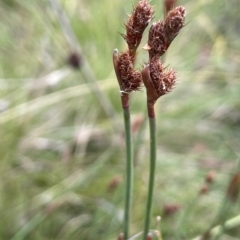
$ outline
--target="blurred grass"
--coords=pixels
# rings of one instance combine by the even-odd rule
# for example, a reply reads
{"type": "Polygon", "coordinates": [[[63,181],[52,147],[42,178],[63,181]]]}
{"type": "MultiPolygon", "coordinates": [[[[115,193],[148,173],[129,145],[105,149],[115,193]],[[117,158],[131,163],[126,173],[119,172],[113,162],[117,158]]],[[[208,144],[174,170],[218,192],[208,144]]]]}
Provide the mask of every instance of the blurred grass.
{"type": "MultiPolygon", "coordinates": [[[[118,32],[123,32],[123,23],[132,9],[132,1],[98,1],[70,0],[61,2],[86,59],[90,64],[103,92],[114,106],[120,131],[114,132],[109,119],[80,72],[67,66],[67,59],[71,50],[65,38],[56,16],[47,0],[38,1],[0,0],[0,7],[0,125],[1,146],[0,154],[0,239],[114,239],[122,231],[124,162],[124,143],[122,133],[123,126],[118,87],[112,68],[111,56],[114,47],[122,51],[127,47],[118,32]],[[56,77],[56,69],[60,74],[60,81],[56,84],[50,84],[56,77]],[[45,78],[49,73],[55,74],[45,78]]],[[[223,198],[230,178],[236,168],[240,153],[239,146],[240,133],[239,74],[240,52],[238,11],[240,4],[238,0],[220,1],[195,1],[181,0],[177,1],[186,7],[188,24],[170,46],[165,62],[178,71],[180,82],[173,92],[159,101],[157,110],[158,130],[158,154],[156,184],[154,200],[154,215],[163,216],[160,225],[164,240],[178,239],[175,233],[182,215],[196,197],[204,182],[205,175],[210,171],[216,171],[216,179],[208,193],[199,197],[183,224],[186,239],[190,239],[206,230],[216,214],[223,198]],[[173,214],[164,215],[164,207],[168,204],[178,204],[181,210],[173,214]]],[[[140,147],[135,172],[135,181],[132,235],[142,231],[147,188],[148,170],[148,135],[145,129],[140,147]]],[[[145,114],[145,95],[144,90],[132,95],[132,113],[137,114],[145,114]]],[[[226,240],[240,237],[239,227],[226,232],[222,239],[226,240]]],[[[152,5],[155,5],[156,19],[162,17],[162,2],[151,0],[152,5]]],[[[240,209],[238,201],[231,208],[227,217],[231,218],[238,214],[240,209]]],[[[137,68],[147,59],[147,54],[140,49],[137,68]]],[[[145,36],[142,45],[147,41],[145,36]]]]}

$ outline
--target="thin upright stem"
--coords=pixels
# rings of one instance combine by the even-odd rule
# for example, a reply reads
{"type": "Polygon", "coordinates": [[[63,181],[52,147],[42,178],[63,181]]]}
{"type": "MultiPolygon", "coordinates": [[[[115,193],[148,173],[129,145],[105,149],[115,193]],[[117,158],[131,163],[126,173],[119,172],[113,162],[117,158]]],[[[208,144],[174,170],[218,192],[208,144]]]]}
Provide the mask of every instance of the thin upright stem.
{"type": "Polygon", "coordinates": [[[146,209],[145,222],[144,229],[143,240],[145,240],[149,231],[150,222],[151,222],[152,205],[154,186],[155,175],[156,157],[156,121],[154,111],[154,104],[149,103],[148,106],[149,123],[150,131],[150,170],[148,188],[148,195],[146,209]]]}
{"type": "MultiPolygon", "coordinates": [[[[229,220],[224,223],[224,226],[220,225],[217,226],[213,228],[209,231],[209,235],[213,238],[219,235],[220,231],[221,233],[225,228],[225,230],[229,230],[236,227],[240,225],[240,215],[237,216],[229,220]]],[[[191,240],[201,240],[202,238],[202,236],[199,236],[193,239],[191,240]]]]}
{"type": "Polygon", "coordinates": [[[124,120],[125,130],[126,153],[126,184],[125,201],[124,222],[124,239],[127,240],[129,237],[129,228],[131,217],[132,194],[133,184],[133,167],[132,150],[132,146],[131,127],[131,123],[129,106],[128,101],[128,94],[123,93],[122,98],[122,103],[124,120]]]}

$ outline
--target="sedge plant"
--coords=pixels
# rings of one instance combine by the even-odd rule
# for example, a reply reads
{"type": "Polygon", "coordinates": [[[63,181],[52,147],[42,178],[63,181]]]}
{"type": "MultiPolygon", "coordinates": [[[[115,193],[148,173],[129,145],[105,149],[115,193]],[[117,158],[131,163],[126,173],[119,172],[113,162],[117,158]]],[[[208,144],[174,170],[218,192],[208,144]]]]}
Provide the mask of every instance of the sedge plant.
{"type": "Polygon", "coordinates": [[[166,8],[167,12],[164,20],[153,23],[149,31],[147,44],[142,48],[148,51],[149,55],[149,61],[141,71],[134,70],[134,63],[136,56],[136,51],[141,41],[143,32],[151,20],[153,15],[153,9],[148,0],[140,0],[125,25],[126,33],[122,35],[128,46],[128,50],[118,55],[118,50],[115,48],[113,55],[113,63],[118,82],[120,87],[121,97],[125,127],[126,151],[126,189],[125,202],[124,225],[124,232],[120,239],[128,239],[132,196],[133,160],[132,162],[131,130],[129,104],[129,93],[141,89],[142,81],[146,89],[148,114],[150,135],[150,164],[148,190],[143,237],[144,240],[149,238],[149,231],[154,187],[156,158],[156,122],[154,106],[158,98],[172,91],[176,83],[177,75],[175,70],[165,68],[160,60],[160,58],[167,50],[173,40],[184,25],[185,17],[185,8],[181,6],[174,8],[166,8]]]}
{"type": "Polygon", "coordinates": [[[147,105],[149,122],[150,136],[150,168],[148,190],[148,195],[146,207],[145,223],[144,228],[143,239],[145,240],[149,230],[151,215],[152,203],[154,187],[155,170],[156,160],[156,120],[154,106],[157,100],[162,96],[172,91],[172,90],[176,83],[177,75],[175,70],[171,69],[169,70],[164,67],[160,60],[160,58],[167,50],[169,46],[173,40],[177,35],[182,27],[184,26],[185,16],[186,15],[184,7],[180,6],[169,11],[165,19],[165,20],[153,23],[149,31],[148,42],[143,49],[149,50],[149,61],[142,71],[142,76],[143,82],[146,88],[147,100],[147,105]]]}
{"type": "Polygon", "coordinates": [[[136,55],[136,51],[141,41],[143,32],[148,25],[152,18],[153,12],[152,8],[147,0],[143,0],[138,2],[137,6],[135,7],[126,24],[125,25],[126,33],[122,35],[128,46],[128,49],[118,55],[118,51],[119,50],[115,49],[113,55],[113,63],[120,89],[125,129],[126,155],[126,187],[125,200],[124,223],[123,238],[128,240],[129,234],[129,229],[131,214],[132,193],[133,189],[133,165],[132,148],[131,125],[130,113],[129,104],[129,95],[131,92],[139,90],[142,84],[141,72],[134,70],[134,63],[136,55]]]}

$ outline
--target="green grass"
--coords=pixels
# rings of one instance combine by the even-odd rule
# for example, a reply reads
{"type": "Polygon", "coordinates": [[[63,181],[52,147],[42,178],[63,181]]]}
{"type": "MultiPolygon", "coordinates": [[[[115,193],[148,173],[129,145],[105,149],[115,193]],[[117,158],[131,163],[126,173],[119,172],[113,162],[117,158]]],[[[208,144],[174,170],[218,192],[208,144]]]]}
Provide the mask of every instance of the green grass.
{"type": "MultiPolygon", "coordinates": [[[[104,1],[69,0],[61,2],[85,58],[89,63],[99,85],[101,92],[113,106],[117,117],[112,121],[104,110],[98,97],[93,92],[84,74],[65,65],[71,49],[64,35],[55,13],[47,0],[38,1],[0,0],[0,7],[0,135],[1,139],[0,160],[0,239],[32,239],[36,240],[47,239],[115,239],[122,230],[122,223],[124,204],[124,185],[122,181],[111,192],[108,185],[116,176],[124,180],[125,168],[125,154],[123,134],[123,123],[118,84],[113,71],[111,58],[113,49],[125,50],[126,46],[118,32],[123,32],[123,23],[132,9],[132,2],[124,0],[104,1]],[[61,81],[54,85],[45,84],[41,77],[60,69],[62,76],[61,81]],[[118,127],[117,132],[112,125],[113,121],[118,127]]],[[[192,239],[207,229],[212,222],[224,197],[229,180],[236,168],[240,153],[239,147],[240,135],[239,71],[240,55],[239,28],[239,1],[201,1],[179,0],[179,4],[185,5],[187,12],[187,24],[168,50],[165,64],[177,70],[180,82],[172,93],[162,98],[156,106],[157,128],[157,151],[156,180],[153,204],[153,214],[162,216],[160,227],[164,240],[177,240],[176,235],[182,216],[196,196],[204,181],[205,175],[210,171],[216,171],[216,179],[208,193],[198,198],[182,225],[187,239],[192,239]],[[171,203],[181,205],[180,210],[172,215],[163,215],[164,205],[171,203]]],[[[133,204],[133,217],[131,227],[131,237],[143,230],[148,174],[148,152],[149,144],[147,124],[142,136],[135,172],[133,204]]],[[[131,109],[133,114],[144,114],[146,97],[143,90],[131,95],[131,109]]],[[[222,240],[240,239],[239,227],[227,231],[222,240]]],[[[147,53],[140,49],[147,42],[145,35],[139,49],[138,69],[147,59],[147,53]]],[[[240,205],[237,201],[230,209],[226,216],[229,220],[240,212],[240,205]]],[[[156,19],[162,16],[162,1],[151,0],[152,5],[155,5],[156,19]]]]}

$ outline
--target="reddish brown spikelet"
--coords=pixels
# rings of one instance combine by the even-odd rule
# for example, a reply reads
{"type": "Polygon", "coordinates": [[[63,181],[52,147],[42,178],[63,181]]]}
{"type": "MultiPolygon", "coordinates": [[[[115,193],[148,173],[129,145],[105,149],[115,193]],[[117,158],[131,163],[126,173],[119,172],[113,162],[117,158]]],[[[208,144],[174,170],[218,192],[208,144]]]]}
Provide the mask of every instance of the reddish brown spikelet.
{"type": "Polygon", "coordinates": [[[125,24],[126,31],[126,35],[122,35],[127,44],[129,49],[131,50],[136,49],[139,44],[140,44],[142,36],[142,34],[139,34],[134,28],[133,18],[131,17],[130,17],[127,23],[128,24],[125,24]]]}
{"type": "Polygon", "coordinates": [[[163,21],[160,21],[153,23],[149,31],[148,41],[148,45],[146,49],[149,50],[150,58],[151,58],[154,56],[159,56],[163,55],[166,51],[168,46],[167,46],[164,35],[165,35],[164,30],[164,23],[163,21]]]}
{"type": "Polygon", "coordinates": [[[163,91],[165,91],[165,94],[170,93],[173,89],[177,82],[176,79],[177,79],[177,75],[175,70],[171,69],[171,70],[165,72],[163,76],[162,82],[164,83],[162,84],[166,86],[164,87],[163,85],[163,91]]]}
{"type": "Polygon", "coordinates": [[[239,193],[240,189],[240,172],[239,172],[235,174],[231,180],[227,190],[227,196],[232,200],[230,201],[235,202],[238,198],[239,193]]]}
{"type": "Polygon", "coordinates": [[[168,45],[170,45],[170,44],[177,35],[181,29],[182,27],[183,29],[186,13],[185,9],[183,6],[179,6],[169,12],[165,20],[164,24],[165,40],[168,45]]]}
{"type": "Polygon", "coordinates": [[[136,69],[132,74],[131,79],[130,77],[130,82],[131,84],[130,89],[132,89],[132,91],[140,90],[140,89],[142,82],[141,72],[140,71],[136,71],[136,69]]]}
{"type": "Polygon", "coordinates": [[[117,60],[118,68],[120,75],[120,79],[121,77],[122,81],[127,81],[130,77],[133,71],[132,57],[130,56],[128,52],[125,52],[120,54],[117,60]]]}
{"type": "Polygon", "coordinates": [[[141,74],[139,71],[135,71],[133,68],[132,58],[127,51],[124,53],[120,54],[117,60],[117,66],[119,74],[121,81],[121,87],[120,85],[121,91],[128,93],[130,92],[139,90],[141,86],[142,82],[141,74]]]}
{"type": "Polygon", "coordinates": [[[139,1],[135,9],[134,8],[133,17],[133,21],[135,24],[135,28],[138,30],[143,32],[148,25],[152,18],[153,13],[153,9],[151,5],[150,5],[148,0],[141,0],[143,1],[139,1]]]}
{"type": "Polygon", "coordinates": [[[157,92],[158,96],[159,94],[159,92],[157,90],[159,86],[159,85],[161,82],[161,80],[163,76],[163,71],[164,69],[162,64],[157,57],[155,57],[151,59],[149,64],[150,74],[151,79],[154,87],[157,92]]]}
{"type": "Polygon", "coordinates": [[[155,57],[151,59],[149,66],[151,79],[156,92],[158,96],[159,97],[160,97],[172,91],[172,90],[176,83],[176,77],[177,79],[176,73],[174,70],[164,71],[165,69],[164,70],[162,63],[157,59],[159,58],[155,57]]]}
{"type": "Polygon", "coordinates": [[[125,24],[126,30],[126,35],[123,35],[124,38],[128,45],[130,51],[131,50],[136,50],[141,41],[143,32],[148,25],[152,18],[153,13],[153,9],[148,0],[142,0],[140,1],[139,1],[136,7],[133,11],[131,16],[129,18],[127,24],[125,24]]]}

